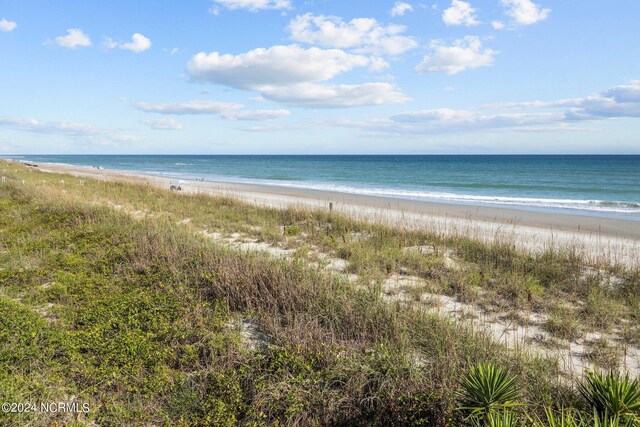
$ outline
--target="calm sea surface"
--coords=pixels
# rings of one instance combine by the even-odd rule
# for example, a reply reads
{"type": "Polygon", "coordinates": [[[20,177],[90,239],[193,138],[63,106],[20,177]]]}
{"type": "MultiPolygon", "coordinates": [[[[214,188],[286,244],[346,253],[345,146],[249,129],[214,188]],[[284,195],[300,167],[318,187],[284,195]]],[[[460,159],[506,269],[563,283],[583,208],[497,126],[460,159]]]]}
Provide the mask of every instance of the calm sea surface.
{"type": "Polygon", "coordinates": [[[137,156],[119,155],[109,156],[28,155],[8,157],[24,161],[58,163],[101,167],[185,179],[202,178],[206,180],[262,184],[335,191],[398,198],[478,205],[502,206],[532,210],[547,210],[605,216],[613,216],[640,220],[640,156],[332,156],[159,156],[151,155],[137,156]]]}

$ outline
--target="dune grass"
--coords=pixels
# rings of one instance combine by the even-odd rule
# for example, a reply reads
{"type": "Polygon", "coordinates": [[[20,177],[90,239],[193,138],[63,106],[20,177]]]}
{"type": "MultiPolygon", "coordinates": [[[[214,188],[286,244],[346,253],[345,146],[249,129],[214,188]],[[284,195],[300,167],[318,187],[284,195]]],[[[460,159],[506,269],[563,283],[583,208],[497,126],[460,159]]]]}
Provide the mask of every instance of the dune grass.
{"type": "MultiPolygon", "coordinates": [[[[524,254],[510,242],[480,243],[461,237],[448,237],[432,231],[408,231],[325,212],[260,208],[226,198],[176,194],[143,185],[99,181],[38,172],[13,164],[2,164],[1,173],[7,178],[0,190],[0,401],[88,401],[91,411],[79,414],[0,414],[0,424],[132,425],[464,425],[470,422],[460,408],[461,377],[479,363],[493,362],[517,376],[522,404],[517,409],[517,417],[542,416],[547,408],[577,408],[584,399],[553,361],[501,346],[482,333],[431,312],[386,302],[379,294],[380,283],[392,273],[424,277],[433,291],[476,302],[516,309],[547,311],[570,309],[580,313],[581,321],[574,329],[608,331],[622,318],[631,324],[637,319],[639,272],[619,265],[590,266],[596,275],[584,275],[584,262],[572,250],[524,254]],[[260,240],[298,250],[293,258],[279,259],[260,253],[241,253],[203,236],[201,232],[244,233],[260,240]],[[310,267],[305,258],[309,252],[331,254],[348,262],[348,271],[359,276],[356,284],[310,267]],[[269,339],[255,347],[247,340],[246,323],[269,339]],[[619,279],[615,287],[603,287],[597,276],[619,279]],[[417,246],[434,248],[427,255],[405,249],[417,246]],[[451,250],[457,263],[454,269],[442,255],[451,250]]],[[[566,334],[564,315],[557,315],[551,328],[566,334]]],[[[630,327],[629,341],[639,334],[630,327]]]]}

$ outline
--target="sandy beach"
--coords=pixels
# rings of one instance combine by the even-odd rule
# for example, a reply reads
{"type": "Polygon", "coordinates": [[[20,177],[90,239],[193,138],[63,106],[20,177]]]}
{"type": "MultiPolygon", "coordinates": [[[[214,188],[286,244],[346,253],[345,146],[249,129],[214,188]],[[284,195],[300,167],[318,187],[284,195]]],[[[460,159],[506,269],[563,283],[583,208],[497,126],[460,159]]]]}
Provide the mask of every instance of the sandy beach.
{"type": "Polygon", "coordinates": [[[261,185],[176,179],[114,170],[77,166],[41,163],[37,167],[43,171],[69,174],[80,177],[89,177],[104,180],[136,182],[168,189],[173,184],[179,184],[184,194],[206,194],[232,197],[252,204],[277,208],[302,207],[317,209],[329,209],[330,204],[334,211],[344,213],[363,220],[388,223],[395,226],[411,228],[428,228],[433,231],[447,235],[464,235],[487,242],[499,239],[507,239],[526,249],[541,250],[551,247],[559,248],[569,246],[575,248],[591,259],[607,259],[613,262],[632,264],[639,263],[637,254],[640,247],[640,221],[571,214],[539,212],[505,208],[485,207],[418,201],[305,189],[261,185]]]}

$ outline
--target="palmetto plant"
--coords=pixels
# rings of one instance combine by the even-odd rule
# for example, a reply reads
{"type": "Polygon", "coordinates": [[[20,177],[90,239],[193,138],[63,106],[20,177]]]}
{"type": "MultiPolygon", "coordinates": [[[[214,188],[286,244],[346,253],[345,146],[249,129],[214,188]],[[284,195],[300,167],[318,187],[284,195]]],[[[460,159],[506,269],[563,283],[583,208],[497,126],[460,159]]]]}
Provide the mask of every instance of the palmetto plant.
{"type": "Polygon", "coordinates": [[[579,384],[579,389],[584,398],[598,415],[601,421],[610,418],[614,418],[622,420],[640,420],[640,385],[637,380],[631,380],[627,374],[623,376],[616,372],[603,373],[588,371],[585,380],[579,384]]]}
{"type": "Polygon", "coordinates": [[[470,410],[473,416],[483,416],[488,420],[490,415],[505,411],[519,405],[517,401],[519,394],[515,378],[506,371],[494,364],[481,364],[472,368],[465,376],[462,381],[463,390],[460,397],[463,403],[462,409],[470,410]]]}

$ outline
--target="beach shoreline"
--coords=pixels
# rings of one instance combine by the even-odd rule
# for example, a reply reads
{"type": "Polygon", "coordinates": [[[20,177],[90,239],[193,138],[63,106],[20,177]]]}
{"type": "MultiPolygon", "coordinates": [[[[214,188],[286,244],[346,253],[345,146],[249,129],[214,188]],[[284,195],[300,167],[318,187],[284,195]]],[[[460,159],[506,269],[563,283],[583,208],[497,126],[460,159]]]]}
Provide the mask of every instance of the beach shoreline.
{"type": "MultiPolygon", "coordinates": [[[[334,211],[347,214],[361,220],[387,223],[412,229],[428,227],[442,234],[464,234],[471,238],[487,241],[498,239],[514,239],[517,244],[529,249],[547,249],[553,246],[561,247],[569,245],[576,247],[589,257],[613,257],[615,262],[637,262],[635,254],[640,246],[640,221],[563,213],[551,213],[499,207],[477,206],[401,199],[318,190],[254,184],[191,180],[180,178],[179,183],[183,193],[231,197],[256,205],[277,208],[295,207],[317,209],[329,209],[330,204],[334,211]]],[[[126,171],[49,163],[39,163],[38,169],[43,171],[113,181],[137,182],[167,189],[179,179],[126,171]]]]}

